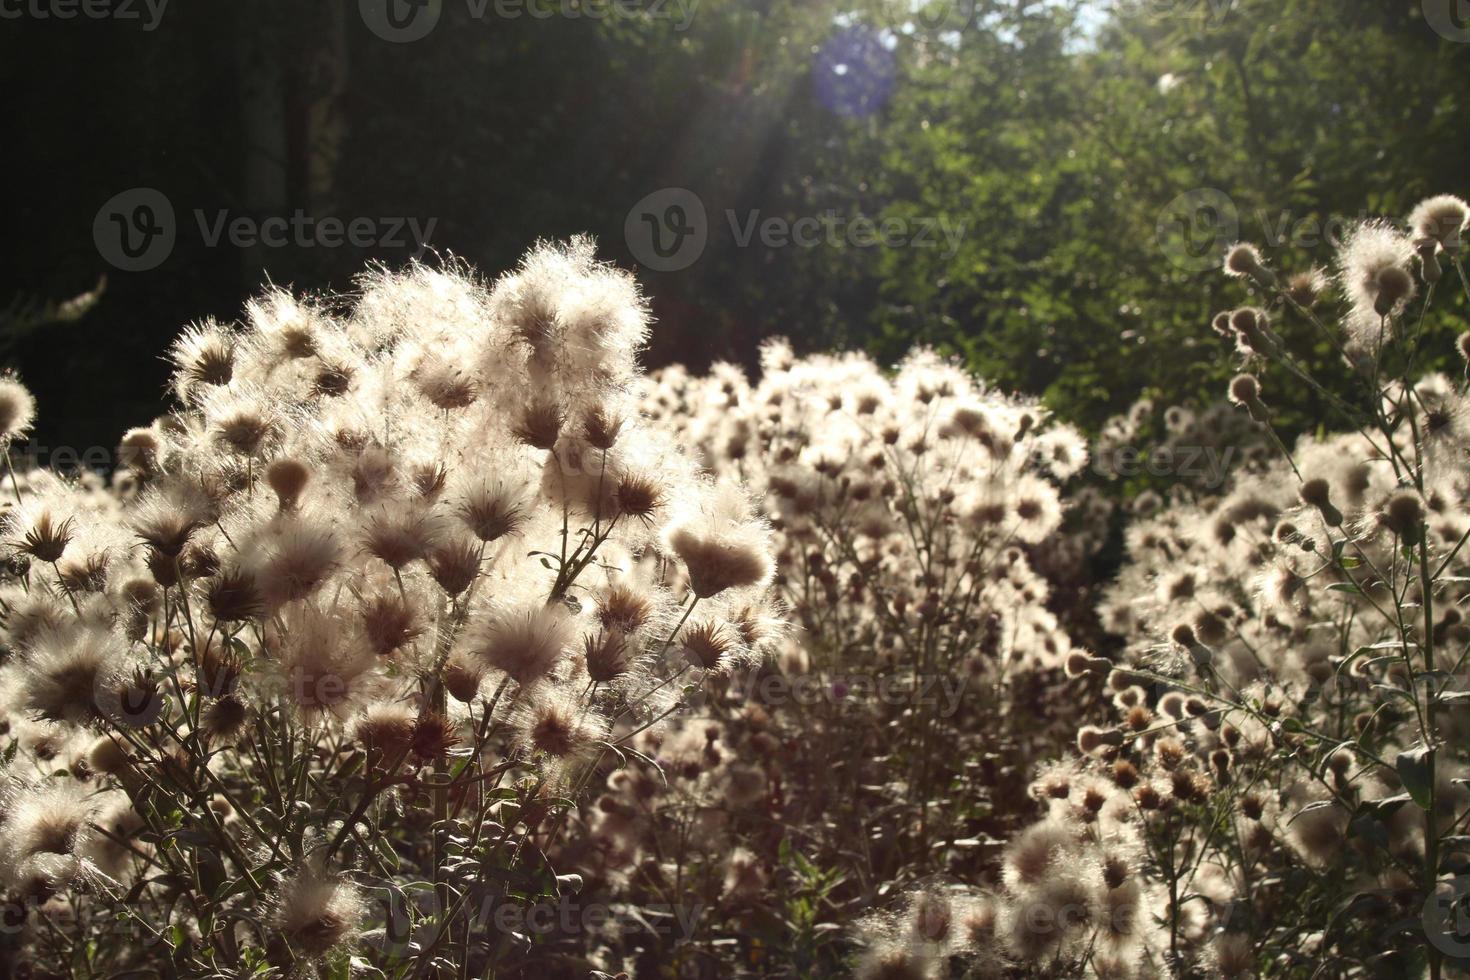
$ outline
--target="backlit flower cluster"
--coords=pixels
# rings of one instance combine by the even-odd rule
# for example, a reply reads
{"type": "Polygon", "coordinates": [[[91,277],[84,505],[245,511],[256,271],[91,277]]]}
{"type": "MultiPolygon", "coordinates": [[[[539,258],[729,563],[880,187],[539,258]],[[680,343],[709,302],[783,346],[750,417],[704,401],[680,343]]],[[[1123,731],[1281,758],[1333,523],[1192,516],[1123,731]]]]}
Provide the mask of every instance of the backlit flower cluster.
{"type": "MultiPolygon", "coordinates": [[[[367,894],[389,895],[414,878],[436,882],[439,907],[470,909],[471,887],[448,879],[455,862],[503,860],[556,839],[569,804],[640,733],[658,731],[697,683],[755,658],[780,629],[769,591],[774,565],[769,529],[736,482],[704,476],[678,445],[640,423],[633,394],[649,317],[631,278],[594,261],[589,241],[537,247],[516,271],[489,285],[456,266],[368,273],[353,301],[269,292],[250,304],[242,323],[193,325],[171,347],[177,410],[124,436],[113,491],[41,473],[24,480],[5,520],[6,581],[0,591],[7,659],[0,669],[0,723],[9,751],[0,801],[0,884],[21,910],[34,954],[49,950],[44,918],[86,896],[139,935],[166,937],[178,971],[241,955],[278,968],[341,954],[387,914],[367,894]],[[252,917],[253,931],[215,921],[221,907],[252,917]]],[[[425,954],[378,937],[373,955],[385,963],[425,954]]],[[[124,962],[147,944],[112,940],[105,947],[124,962]]],[[[10,428],[29,423],[27,399],[10,428]]]]}

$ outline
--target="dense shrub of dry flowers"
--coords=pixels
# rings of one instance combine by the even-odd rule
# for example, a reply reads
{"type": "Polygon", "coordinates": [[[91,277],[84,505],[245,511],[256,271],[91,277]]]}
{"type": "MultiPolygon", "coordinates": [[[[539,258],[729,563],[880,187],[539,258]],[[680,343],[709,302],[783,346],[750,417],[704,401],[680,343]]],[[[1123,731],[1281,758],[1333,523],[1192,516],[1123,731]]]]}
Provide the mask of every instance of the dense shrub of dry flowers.
{"type": "Polygon", "coordinates": [[[1082,437],[1034,404],[993,393],[930,352],[916,352],[889,375],[863,356],[795,358],[784,341],[766,346],[758,380],[727,364],[700,378],[673,367],[642,384],[643,411],[672,438],[698,445],[710,475],[750,485],[775,530],[776,585],[794,626],[772,659],[713,688],[702,712],[671,740],[644,750],[672,761],[668,783],[621,773],[601,802],[605,821],[628,837],[620,895],[656,897],[676,883],[722,881],[724,891],[697,892],[715,915],[699,937],[705,950],[726,940],[765,972],[804,976],[833,956],[834,928],[902,881],[944,870],[982,867],[990,844],[1022,815],[1029,763],[1070,740],[1074,714],[1053,696],[1072,645],[1048,605],[1050,584],[1032,568],[1033,556],[1058,546],[1064,510],[1059,488],[1087,462],[1082,437]]]}
{"type": "MultiPolygon", "coordinates": [[[[6,747],[0,795],[0,883],[6,899],[5,964],[14,973],[344,976],[509,976],[535,960],[537,934],[505,912],[574,897],[580,882],[549,863],[588,788],[618,766],[658,768],[635,749],[710,677],[759,654],[781,631],[768,591],[773,569],[769,530],[738,486],[701,477],[679,447],[642,426],[630,398],[648,317],[631,279],[593,261],[589,242],[537,247],[518,270],[487,287],[459,269],[370,274],[353,302],[270,293],[251,304],[242,325],[195,325],[173,345],[175,412],[125,435],[114,489],[37,473],[7,485],[0,717],[6,747]]],[[[23,431],[33,409],[23,388],[4,380],[0,395],[8,437],[23,431]]]]}
{"type": "Polygon", "coordinates": [[[1100,606],[1104,624],[1124,642],[1116,660],[1077,653],[1067,667],[1094,708],[1081,712],[1076,757],[1041,769],[1032,788],[1045,813],[1008,845],[997,881],[915,893],[908,906],[868,925],[867,976],[930,976],[951,956],[983,976],[1018,970],[1048,976],[1447,976],[1470,964],[1461,908],[1470,864],[1465,705],[1470,629],[1460,608],[1470,594],[1470,419],[1464,380],[1416,370],[1429,347],[1453,344],[1470,359],[1470,334],[1455,340],[1435,328],[1434,299],[1450,289],[1470,296],[1462,259],[1465,202],[1443,196],[1425,202],[1410,217],[1408,235],[1385,222],[1366,222],[1345,241],[1333,279],[1316,269],[1288,278],[1247,244],[1230,249],[1225,271],[1243,280],[1253,304],[1220,314],[1213,326],[1243,360],[1229,397],[1279,453],[1268,461],[1252,451],[1224,489],[1177,488],[1171,504],[1144,509],[1127,530],[1128,562],[1100,606]],[[1354,367],[1358,390],[1318,392],[1337,410],[1340,434],[1305,437],[1289,449],[1272,425],[1271,384],[1318,384],[1272,326],[1299,317],[1354,367]]]}

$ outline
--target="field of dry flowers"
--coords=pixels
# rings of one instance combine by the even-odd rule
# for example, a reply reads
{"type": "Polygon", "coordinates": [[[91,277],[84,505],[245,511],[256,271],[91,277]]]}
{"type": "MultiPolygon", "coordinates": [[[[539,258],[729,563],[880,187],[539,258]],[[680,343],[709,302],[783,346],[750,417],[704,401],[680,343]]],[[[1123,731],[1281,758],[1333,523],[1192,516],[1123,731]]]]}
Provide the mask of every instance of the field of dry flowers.
{"type": "MultiPolygon", "coordinates": [[[[1401,220],[1362,223],[1327,270],[1275,268],[1247,243],[1225,256],[1243,304],[1212,323],[1241,372],[1213,404],[1136,407],[1092,441],[1036,403],[997,392],[926,349],[889,368],[858,354],[797,355],[785,342],[766,345],[759,372],[639,368],[649,317],[633,279],[596,261],[590,241],[541,246],[493,283],[452,264],[367,273],[351,297],[263,294],[236,324],[198,323],[176,340],[171,414],[122,434],[115,473],[76,475],[28,468],[6,454],[0,678],[0,970],[21,977],[849,977],[1450,977],[1470,963],[1467,729],[1470,571],[1470,407],[1463,378],[1423,372],[1426,351],[1470,346],[1436,328],[1435,296],[1465,290],[1463,200],[1438,196],[1401,220]],[[1147,455],[1205,446],[1226,470],[1125,499],[1108,465],[1123,447],[1147,455]],[[1273,387],[1313,387],[1335,414],[1295,441],[1273,426],[1273,387]],[[1304,366],[1281,325],[1331,347],[1353,369],[1354,389],[1325,389],[1304,366]],[[1098,584],[1081,572],[1117,532],[1125,541],[1122,569],[1098,584]],[[1165,436],[1139,446],[1156,415],[1165,436]]],[[[0,380],[0,428],[9,447],[37,410],[20,380],[0,380]]]]}

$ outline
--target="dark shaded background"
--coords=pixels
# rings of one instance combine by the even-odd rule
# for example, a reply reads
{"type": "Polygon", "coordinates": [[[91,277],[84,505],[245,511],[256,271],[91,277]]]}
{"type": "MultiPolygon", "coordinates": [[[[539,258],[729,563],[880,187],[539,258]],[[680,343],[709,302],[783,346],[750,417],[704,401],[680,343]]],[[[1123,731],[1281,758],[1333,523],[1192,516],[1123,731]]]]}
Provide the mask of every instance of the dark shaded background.
{"type": "MultiPolygon", "coordinates": [[[[121,430],[158,412],[167,372],[160,353],[183,324],[207,316],[232,319],[265,279],[306,289],[347,288],[366,261],[402,263],[414,255],[413,247],[211,248],[197,228],[194,209],[260,218],[295,214],[435,219],[432,247],[462,256],[490,275],[510,267],[537,238],[592,232],[610,260],[635,268],[623,240],[623,218],[637,198],[666,185],[701,186],[737,164],[758,184],[782,149],[742,140],[737,161],[727,147],[750,110],[737,88],[713,94],[653,77],[635,62],[642,42],[617,37],[599,22],[564,19],[471,21],[463,5],[450,3],[432,35],[416,43],[391,44],[369,33],[353,2],[213,4],[174,0],[154,31],[123,20],[3,20],[3,81],[15,113],[5,154],[11,168],[0,298],[58,299],[83,292],[105,273],[109,282],[100,303],[79,322],[32,331],[7,352],[43,405],[37,440],[111,444],[121,430]],[[176,212],[177,243],[162,265],[145,272],[118,271],[102,258],[91,234],[96,212],[112,195],[136,187],[155,187],[168,197],[176,212]]],[[[750,350],[762,317],[723,294],[709,307],[683,297],[702,293],[701,270],[720,261],[709,254],[670,292],[655,273],[639,270],[658,307],[652,360],[707,360],[750,350]]]]}

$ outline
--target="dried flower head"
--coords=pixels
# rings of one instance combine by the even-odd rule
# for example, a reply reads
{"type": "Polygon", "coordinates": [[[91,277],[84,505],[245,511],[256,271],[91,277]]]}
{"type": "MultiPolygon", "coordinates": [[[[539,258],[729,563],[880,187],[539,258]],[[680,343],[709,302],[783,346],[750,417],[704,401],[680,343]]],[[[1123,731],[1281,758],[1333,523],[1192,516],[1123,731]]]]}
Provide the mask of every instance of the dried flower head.
{"type": "Polygon", "coordinates": [[[324,875],[308,869],[282,885],[278,898],[274,924],[294,952],[309,959],[317,959],[354,940],[367,911],[367,905],[359,889],[344,878],[324,875]]]}
{"type": "Polygon", "coordinates": [[[1409,240],[1387,223],[1370,221],[1358,225],[1347,238],[1339,252],[1338,258],[1342,285],[1357,315],[1370,319],[1376,325],[1381,318],[1395,316],[1401,312],[1416,289],[1409,265],[1415,253],[1409,240]]]}
{"type": "Polygon", "coordinates": [[[766,584],[773,572],[768,529],[752,515],[739,490],[731,484],[716,492],[708,510],[675,526],[668,534],[669,546],[684,562],[688,571],[691,591],[699,598],[708,598],[730,589],[766,584]]]}
{"type": "Polygon", "coordinates": [[[0,375],[0,444],[7,444],[29,432],[35,418],[35,401],[29,390],[14,377],[0,375]]]}
{"type": "Polygon", "coordinates": [[[1470,207],[1463,199],[1453,195],[1439,195],[1422,200],[1409,215],[1409,224],[1416,239],[1433,243],[1452,255],[1458,252],[1463,243],[1463,233],[1470,220],[1470,207]]]}
{"type": "Polygon", "coordinates": [[[467,651],[483,660],[487,666],[505,673],[524,686],[542,678],[563,658],[574,639],[574,621],[563,605],[556,603],[549,605],[539,603],[529,607],[523,606],[493,611],[472,625],[466,636],[467,651]]]}

